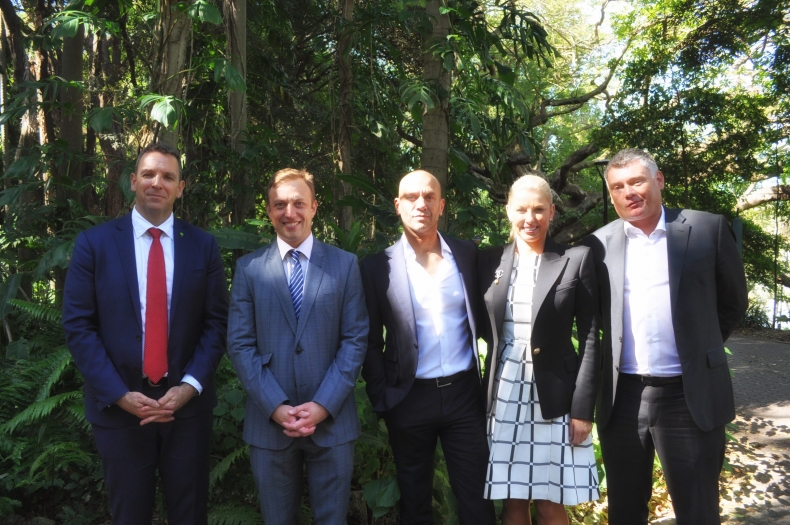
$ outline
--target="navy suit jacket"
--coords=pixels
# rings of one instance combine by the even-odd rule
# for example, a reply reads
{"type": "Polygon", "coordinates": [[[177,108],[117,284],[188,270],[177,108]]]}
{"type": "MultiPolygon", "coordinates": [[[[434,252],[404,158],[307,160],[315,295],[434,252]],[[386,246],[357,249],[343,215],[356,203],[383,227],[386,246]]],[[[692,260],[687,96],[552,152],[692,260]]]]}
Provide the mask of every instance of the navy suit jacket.
{"type": "MultiPolygon", "coordinates": [[[[140,390],[142,383],[142,324],[131,214],[121,217],[78,234],[66,279],[63,303],[63,323],[68,347],[85,381],[86,417],[91,424],[114,428],[139,424],[139,419],[114,404],[127,392],[140,390]]],[[[225,349],[228,298],[227,283],[217,244],[213,236],[183,221],[174,219],[174,270],[170,311],[168,347],[168,387],[179,385],[185,374],[191,374],[203,387],[202,394],[193,398],[174,415],[179,418],[190,417],[213,409],[216,404],[214,373],[225,349]]]]}
{"type": "Polygon", "coordinates": [[[360,425],[357,413],[354,390],[367,345],[368,325],[358,264],[355,255],[315,240],[305,278],[300,316],[296,319],[282,260],[276,241],[239,259],[233,281],[228,333],[228,352],[235,369],[248,395],[243,436],[247,443],[260,448],[282,451],[294,441],[270,418],[280,404],[297,406],[314,400],[330,413],[310,437],[320,447],[330,447],[350,442],[360,436],[360,425]]]}
{"type": "MultiPolygon", "coordinates": [[[[361,268],[370,323],[370,335],[362,375],[366,382],[366,390],[375,411],[381,413],[391,409],[407,396],[416,376],[419,352],[414,311],[410,291],[402,238],[382,252],[369,256],[362,261],[361,268]]],[[[480,363],[477,354],[477,320],[480,306],[477,279],[477,247],[472,241],[456,239],[442,235],[452,253],[461,276],[464,289],[471,342],[474,353],[474,360],[480,381],[480,363]]]]}

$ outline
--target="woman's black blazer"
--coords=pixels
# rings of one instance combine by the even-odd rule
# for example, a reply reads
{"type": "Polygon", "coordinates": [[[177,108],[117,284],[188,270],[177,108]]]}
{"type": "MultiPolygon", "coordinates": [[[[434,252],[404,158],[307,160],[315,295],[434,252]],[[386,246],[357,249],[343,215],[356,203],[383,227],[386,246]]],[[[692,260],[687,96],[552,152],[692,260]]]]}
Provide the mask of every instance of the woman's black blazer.
{"type": "MultiPolygon", "coordinates": [[[[601,367],[599,344],[598,286],[591,251],[585,246],[573,247],[557,243],[547,237],[541,258],[537,280],[533,293],[531,347],[535,378],[542,416],[547,420],[569,414],[572,418],[593,421],[601,367]],[[572,331],[575,318],[579,343],[578,354],[572,342],[572,331]]],[[[507,245],[487,249],[480,252],[478,268],[480,285],[486,311],[482,317],[482,334],[488,345],[486,364],[487,410],[492,406],[494,378],[499,360],[498,350],[505,313],[507,293],[515,252],[515,242],[507,245]]]]}

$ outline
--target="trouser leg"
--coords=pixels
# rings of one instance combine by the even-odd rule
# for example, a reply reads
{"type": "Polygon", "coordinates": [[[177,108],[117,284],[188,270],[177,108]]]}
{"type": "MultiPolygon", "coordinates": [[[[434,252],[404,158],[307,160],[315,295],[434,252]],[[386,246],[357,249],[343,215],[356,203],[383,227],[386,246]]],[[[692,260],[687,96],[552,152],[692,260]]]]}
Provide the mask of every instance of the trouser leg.
{"type": "Polygon", "coordinates": [[[308,491],[315,525],[345,525],[348,512],[351,485],[353,473],[354,451],[354,441],[332,447],[321,447],[314,444],[308,436],[303,444],[304,454],[307,470],[308,491]]]}
{"type": "Polygon", "coordinates": [[[263,518],[266,525],[294,525],[298,523],[299,511],[301,503],[303,470],[303,454],[295,440],[284,450],[273,450],[250,446],[250,456],[252,472],[257,486],[263,518]]]}

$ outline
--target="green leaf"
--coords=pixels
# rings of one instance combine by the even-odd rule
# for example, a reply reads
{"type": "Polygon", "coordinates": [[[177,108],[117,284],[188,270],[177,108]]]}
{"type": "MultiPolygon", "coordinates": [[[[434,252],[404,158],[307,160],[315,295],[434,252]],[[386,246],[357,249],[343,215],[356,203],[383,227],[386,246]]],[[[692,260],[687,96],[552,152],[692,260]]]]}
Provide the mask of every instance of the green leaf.
{"type": "Polygon", "coordinates": [[[499,78],[506,84],[513,87],[516,79],[516,75],[515,71],[511,68],[505,65],[498,62],[495,63],[499,78]]]}
{"type": "Polygon", "coordinates": [[[52,248],[48,250],[40,260],[33,274],[33,280],[38,281],[44,278],[47,273],[56,267],[67,268],[69,261],[69,256],[73,249],[75,239],[64,240],[52,248]]]}
{"type": "Polygon", "coordinates": [[[212,4],[205,0],[198,0],[187,8],[186,12],[189,17],[200,22],[208,22],[217,25],[221,25],[223,21],[219,10],[212,4]]]}
{"type": "Polygon", "coordinates": [[[169,128],[177,123],[178,119],[178,112],[172,101],[167,98],[161,100],[154,105],[151,111],[151,116],[152,120],[159,122],[165,127],[169,128]]]}
{"type": "Polygon", "coordinates": [[[230,404],[235,405],[239,405],[243,402],[244,398],[244,394],[241,390],[237,389],[233,389],[224,396],[225,401],[226,401],[230,404]]]}
{"type": "Polygon", "coordinates": [[[24,359],[28,359],[29,355],[29,345],[27,340],[23,338],[10,342],[6,348],[6,353],[5,358],[13,360],[24,359]]]}
{"type": "Polygon", "coordinates": [[[101,108],[97,108],[90,113],[88,117],[90,127],[98,133],[106,133],[112,130],[113,119],[117,117],[120,121],[121,116],[115,108],[111,107],[105,107],[101,108]]]}
{"type": "Polygon", "coordinates": [[[9,280],[8,280],[0,286],[0,319],[5,318],[12,309],[11,300],[15,299],[18,292],[22,277],[21,273],[16,273],[11,275],[9,280]]]}
{"type": "Polygon", "coordinates": [[[266,244],[258,234],[246,232],[229,228],[219,228],[221,229],[207,230],[215,237],[220,248],[233,250],[238,249],[252,251],[258,249],[266,244]]]}
{"type": "Polygon", "coordinates": [[[247,88],[244,78],[241,74],[230,62],[226,62],[225,69],[225,79],[226,87],[230,90],[240,92],[245,92],[247,88]]]}
{"type": "Polygon", "coordinates": [[[72,38],[76,36],[82,23],[81,17],[72,15],[69,13],[64,13],[61,18],[61,21],[56,25],[52,31],[52,38],[58,39],[65,38],[72,38]]]}

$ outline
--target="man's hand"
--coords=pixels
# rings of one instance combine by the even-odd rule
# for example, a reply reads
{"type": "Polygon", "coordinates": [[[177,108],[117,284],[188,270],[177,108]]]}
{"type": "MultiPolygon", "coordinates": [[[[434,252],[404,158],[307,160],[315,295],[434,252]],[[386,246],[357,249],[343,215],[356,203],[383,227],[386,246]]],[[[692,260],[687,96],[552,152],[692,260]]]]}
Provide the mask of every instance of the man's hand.
{"type": "Polygon", "coordinates": [[[151,399],[139,392],[128,392],[115,403],[122,409],[134,415],[142,420],[140,424],[143,425],[155,421],[161,422],[172,421],[174,409],[162,407],[157,400],[151,399]]]}
{"type": "Polygon", "coordinates": [[[324,407],[317,403],[311,401],[290,409],[288,413],[297,419],[294,423],[283,427],[288,431],[296,435],[291,437],[309,436],[315,432],[317,425],[329,416],[329,413],[324,407]]]}
{"type": "Polygon", "coordinates": [[[290,414],[293,407],[289,405],[282,404],[275,410],[271,417],[275,422],[284,428],[284,434],[293,438],[300,437],[300,434],[289,430],[297,422],[297,417],[290,414]]]}
{"type": "Polygon", "coordinates": [[[590,421],[583,420],[572,418],[570,426],[570,436],[571,444],[576,446],[581,445],[590,433],[592,428],[592,422],[590,421]]]}

